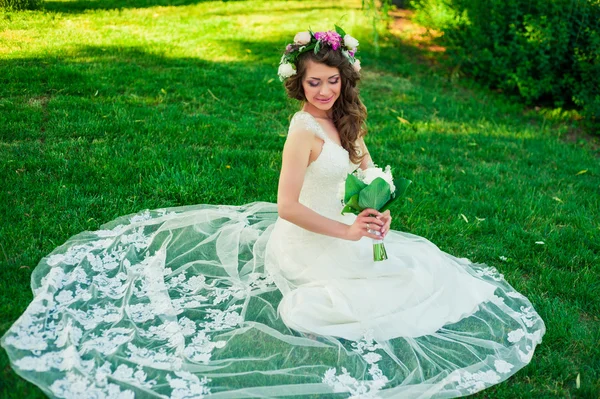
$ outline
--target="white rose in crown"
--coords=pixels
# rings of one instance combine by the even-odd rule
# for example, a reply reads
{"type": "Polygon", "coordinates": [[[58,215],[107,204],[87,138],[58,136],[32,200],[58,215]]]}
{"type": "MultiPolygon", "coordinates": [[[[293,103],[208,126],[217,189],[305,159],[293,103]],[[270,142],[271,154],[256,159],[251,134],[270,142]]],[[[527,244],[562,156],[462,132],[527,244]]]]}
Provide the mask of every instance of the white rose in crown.
{"type": "Polygon", "coordinates": [[[285,79],[296,74],[297,73],[293,66],[291,64],[287,63],[283,63],[279,65],[278,71],[278,75],[279,75],[281,79],[285,79]]]}
{"type": "Polygon", "coordinates": [[[300,32],[295,35],[294,39],[294,43],[300,45],[305,45],[311,42],[311,34],[307,31],[303,31],[305,32],[300,32]]]}
{"type": "Polygon", "coordinates": [[[344,37],[344,43],[347,48],[354,52],[356,52],[356,48],[358,47],[359,43],[359,41],[353,37],[347,34],[344,37]]]}
{"type": "Polygon", "coordinates": [[[352,65],[356,71],[357,72],[358,72],[362,69],[361,68],[360,60],[356,59],[354,63],[352,65]]]}

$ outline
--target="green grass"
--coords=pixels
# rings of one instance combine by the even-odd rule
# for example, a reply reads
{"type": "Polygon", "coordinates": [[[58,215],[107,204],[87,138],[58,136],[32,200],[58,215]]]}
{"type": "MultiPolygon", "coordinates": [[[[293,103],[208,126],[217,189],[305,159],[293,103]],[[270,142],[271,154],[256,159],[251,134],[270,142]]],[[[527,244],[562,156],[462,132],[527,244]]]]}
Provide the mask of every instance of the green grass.
{"type": "MultiPolygon", "coordinates": [[[[310,27],[317,31],[340,24],[361,41],[359,57],[363,66],[362,97],[369,110],[369,150],[378,165],[392,164],[395,174],[413,180],[406,203],[392,207],[393,228],[427,237],[446,252],[497,267],[510,284],[529,298],[546,323],[547,331],[530,364],[505,382],[473,396],[481,398],[598,398],[600,394],[600,176],[598,145],[591,141],[572,139],[578,127],[551,110],[534,111],[467,81],[447,81],[446,72],[429,68],[417,62],[419,51],[390,35],[383,35],[378,59],[359,2],[241,2],[91,0],[87,1],[47,1],[43,11],[0,14],[0,174],[4,183],[0,194],[0,289],[2,293],[0,334],[4,333],[30,303],[29,277],[38,260],[79,231],[93,230],[116,217],[144,209],[201,203],[240,204],[256,201],[276,201],[277,182],[288,119],[299,106],[286,98],[275,71],[283,48],[296,32],[310,27]],[[582,387],[574,386],[579,373],[582,387]]],[[[0,352],[0,398],[44,397],[41,391],[18,377],[10,368],[5,352],[0,352]]]]}

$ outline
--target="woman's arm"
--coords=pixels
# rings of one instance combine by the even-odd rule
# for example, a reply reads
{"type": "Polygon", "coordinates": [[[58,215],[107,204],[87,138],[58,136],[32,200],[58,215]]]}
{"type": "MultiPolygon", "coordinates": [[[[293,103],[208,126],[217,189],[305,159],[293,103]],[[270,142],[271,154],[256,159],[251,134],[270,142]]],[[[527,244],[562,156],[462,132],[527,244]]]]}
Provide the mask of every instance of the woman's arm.
{"type": "MultiPolygon", "coordinates": [[[[282,156],[282,165],[279,182],[277,203],[279,216],[284,219],[305,229],[313,232],[339,238],[356,240],[360,238],[357,234],[357,226],[352,226],[327,218],[307,207],[299,202],[300,192],[303,184],[314,137],[313,133],[303,128],[290,130],[285,143],[282,156]]],[[[363,225],[367,223],[383,224],[378,218],[363,216],[360,221],[363,225]]],[[[364,233],[371,238],[377,238],[377,236],[364,233]]]]}

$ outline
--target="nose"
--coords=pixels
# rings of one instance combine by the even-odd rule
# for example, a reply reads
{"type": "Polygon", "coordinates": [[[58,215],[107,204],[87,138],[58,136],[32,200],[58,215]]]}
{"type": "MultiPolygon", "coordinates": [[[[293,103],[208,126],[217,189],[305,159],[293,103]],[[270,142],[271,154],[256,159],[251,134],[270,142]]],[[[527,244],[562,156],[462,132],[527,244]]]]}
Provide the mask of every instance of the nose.
{"type": "Polygon", "coordinates": [[[321,90],[320,88],[319,94],[320,96],[329,97],[330,90],[328,84],[326,83],[322,85],[321,86],[321,90]]]}

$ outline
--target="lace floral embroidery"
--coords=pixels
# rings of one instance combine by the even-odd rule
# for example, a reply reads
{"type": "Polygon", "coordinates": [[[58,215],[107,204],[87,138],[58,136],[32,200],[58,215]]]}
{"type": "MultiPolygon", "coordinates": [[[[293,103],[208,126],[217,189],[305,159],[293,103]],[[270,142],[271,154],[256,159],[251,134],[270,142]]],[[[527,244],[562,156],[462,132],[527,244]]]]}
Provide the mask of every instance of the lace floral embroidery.
{"type": "Polygon", "coordinates": [[[524,297],[523,295],[515,291],[508,291],[510,292],[506,292],[506,295],[512,298],[521,299],[525,298],[524,297]]]}
{"type": "Polygon", "coordinates": [[[232,328],[238,326],[243,320],[242,316],[235,310],[241,309],[243,305],[234,305],[223,311],[219,309],[208,309],[208,318],[213,320],[208,322],[202,323],[202,327],[207,331],[219,331],[232,328]]]}
{"type": "Polygon", "coordinates": [[[153,368],[168,370],[177,370],[181,369],[182,363],[182,358],[176,355],[175,353],[167,352],[167,348],[162,347],[157,350],[146,348],[141,348],[131,343],[126,346],[129,354],[128,357],[131,361],[144,366],[149,366],[153,368]]]}
{"type": "Polygon", "coordinates": [[[527,327],[531,327],[535,324],[535,320],[539,318],[535,312],[533,311],[531,307],[520,306],[521,314],[521,318],[527,327]]]}
{"type": "Polygon", "coordinates": [[[74,347],[69,347],[62,351],[50,352],[38,357],[26,356],[14,362],[16,366],[23,370],[33,370],[39,372],[47,371],[53,369],[63,371],[72,369],[75,366],[79,365],[79,355],[74,347]]]}
{"type": "Polygon", "coordinates": [[[290,132],[292,127],[299,123],[314,133],[320,138],[325,141],[329,138],[322,133],[321,127],[315,119],[309,113],[302,111],[298,111],[293,117],[290,124],[290,132]]]}
{"type": "Polygon", "coordinates": [[[55,381],[50,387],[51,391],[59,398],[72,399],[88,398],[107,399],[134,399],[135,396],[133,391],[129,390],[122,391],[118,385],[112,383],[108,383],[104,386],[98,386],[97,382],[89,379],[74,372],[67,372],[66,377],[55,381]]]}
{"type": "MultiPolygon", "coordinates": [[[[3,344],[19,355],[12,360],[15,367],[30,374],[52,372],[53,378],[46,388],[54,396],[64,398],[134,398],[134,393],[128,386],[154,391],[158,395],[179,399],[201,398],[210,395],[210,378],[202,377],[203,369],[218,376],[232,359],[246,361],[230,355],[241,348],[226,348],[227,340],[246,331],[265,332],[252,327],[261,324],[244,318],[255,309],[248,310],[248,301],[271,301],[267,294],[275,290],[273,280],[262,272],[262,264],[249,258],[223,257],[223,271],[212,263],[205,276],[200,274],[194,259],[186,264],[175,261],[177,251],[166,253],[164,241],[154,240],[168,230],[152,224],[160,217],[174,215],[168,223],[185,223],[184,216],[158,211],[144,211],[130,218],[128,223],[95,232],[90,243],[81,244],[81,240],[46,259],[45,275],[38,283],[34,299],[26,311],[5,335],[3,344]]],[[[362,339],[352,344],[354,356],[362,365],[355,370],[347,364],[331,363],[323,375],[323,365],[317,365],[316,375],[335,392],[347,392],[354,398],[376,398],[390,382],[382,370],[383,349],[368,332],[362,339]],[[359,372],[362,379],[363,365],[370,376],[362,380],[355,378],[359,372]]],[[[519,311],[511,310],[511,315],[523,327],[508,333],[508,340],[522,362],[530,362],[536,343],[541,342],[542,329],[530,333],[526,327],[540,326],[540,319],[531,306],[521,306],[519,311]]],[[[501,359],[495,359],[483,371],[453,374],[456,384],[472,393],[482,389],[513,373],[516,365],[501,359]]],[[[239,239],[240,249],[254,245],[260,234],[254,226],[261,220],[253,215],[237,212],[235,207],[224,206],[208,211],[208,221],[221,219],[244,226],[239,239]]],[[[329,184],[320,179],[319,186],[308,187],[305,198],[318,200],[326,207],[331,205],[324,200],[329,184]]],[[[507,302],[516,308],[524,297],[516,292],[506,292],[506,297],[493,296],[491,302],[508,309],[507,302]]],[[[329,145],[323,154],[339,166],[348,164],[347,154],[329,145]]],[[[311,173],[324,173],[334,182],[346,173],[345,166],[325,171],[316,163],[311,173]]],[[[478,270],[479,275],[499,282],[503,276],[492,268],[478,270]]],[[[300,113],[298,117],[320,131],[312,118],[300,113]]],[[[268,318],[274,310],[267,305],[261,317],[268,318]]],[[[274,358],[282,353],[268,353],[274,358]]],[[[86,231],[85,240],[92,234],[86,231]]]]}
{"type": "Polygon", "coordinates": [[[514,365],[504,360],[495,360],[494,365],[495,368],[497,372],[504,374],[509,373],[514,367],[514,365]]]}
{"type": "Polygon", "coordinates": [[[211,394],[210,389],[206,387],[206,384],[211,381],[205,377],[201,379],[195,375],[184,371],[175,372],[175,375],[181,378],[174,378],[168,375],[166,377],[172,390],[171,399],[201,399],[206,395],[211,394]]]}
{"type": "Polygon", "coordinates": [[[191,360],[195,362],[199,362],[207,364],[211,358],[213,349],[218,348],[222,348],[226,345],[226,341],[211,342],[210,337],[203,332],[199,332],[191,341],[190,345],[187,345],[184,351],[184,355],[191,360]]]}
{"type": "Polygon", "coordinates": [[[327,370],[322,380],[322,382],[332,387],[335,392],[349,392],[352,398],[362,399],[371,398],[378,398],[377,393],[387,384],[388,379],[380,369],[377,363],[381,360],[382,356],[374,351],[383,347],[375,343],[371,332],[367,332],[361,340],[353,343],[353,351],[361,355],[363,359],[369,366],[369,373],[372,379],[371,381],[359,381],[350,376],[346,368],[342,367],[340,375],[337,375],[337,368],[331,368],[327,370]]]}
{"type": "Polygon", "coordinates": [[[465,389],[472,394],[482,390],[488,386],[498,383],[501,378],[494,370],[482,371],[474,373],[458,370],[450,380],[457,383],[456,387],[460,389],[465,389]]]}
{"type": "Polygon", "coordinates": [[[102,332],[101,336],[91,333],[88,340],[81,346],[82,352],[84,354],[90,351],[94,350],[105,355],[111,355],[123,344],[129,342],[133,337],[133,330],[125,328],[112,328],[102,332]]]}
{"type": "Polygon", "coordinates": [[[102,366],[97,369],[95,375],[96,381],[99,386],[106,386],[109,376],[110,378],[130,383],[134,385],[147,388],[151,388],[157,384],[156,380],[151,380],[147,381],[147,375],[139,365],[136,371],[132,368],[124,364],[119,365],[114,372],[111,372],[111,365],[109,362],[105,362],[102,366]]]}
{"type": "Polygon", "coordinates": [[[480,270],[475,269],[476,275],[480,277],[488,277],[494,280],[495,281],[501,281],[504,277],[504,275],[499,273],[497,269],[493,267],[486,267],[479,269],[480,270]]]}

